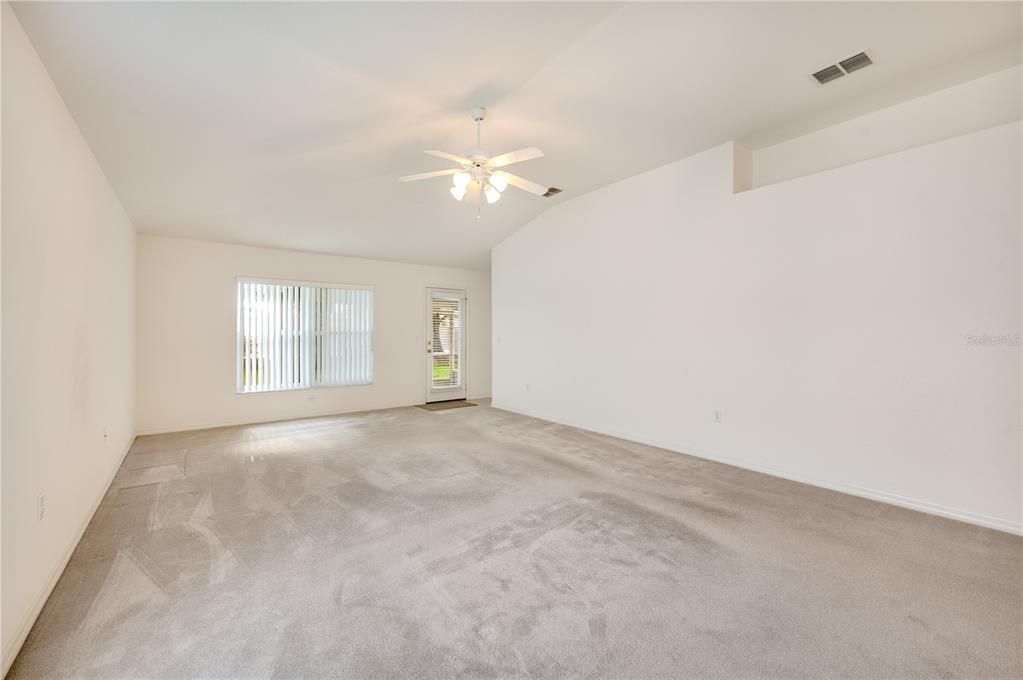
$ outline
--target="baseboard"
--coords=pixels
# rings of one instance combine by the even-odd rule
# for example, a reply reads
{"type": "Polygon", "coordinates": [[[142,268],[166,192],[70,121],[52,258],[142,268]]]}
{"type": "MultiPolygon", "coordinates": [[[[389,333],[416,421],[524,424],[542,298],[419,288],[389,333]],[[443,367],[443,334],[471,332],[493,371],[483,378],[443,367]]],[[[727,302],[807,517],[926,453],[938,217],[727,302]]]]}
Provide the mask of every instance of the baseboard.
{"type": "Polygon", "coordinates": [[[321,413],[312,413],[289,417],[273,417],[262,420],[250,420],[220,421],[208,423],[164,427],[139,431],[137,436],[144,436],[179,433],[231,427],[239,427],[251,425],[261,425],[275,423],[283,423],[301,420],[371,412],[413,406],[413,403],[367,409],[360,409],[348,411],[329,411],[321,413]]]}
{"type": "Polygon", "coordinates": [[[768,466],[752,465],[747,462],[702,451],[680,450],[676,444],[658,441],[640,439],[630,435],[564,420],[559,420],[503,405],[496,401],[490,406],[497,409],[557,424],[565,425],[579,429],[692,456],[760,473],[880,502],[1017,535],[1023,536],[1023,523],[950,507],[892,493],[853,485],[836,483],[812,478],[768,466]]]}
{"type": "Polygon", "coordinates": [[[3,670],[0,674],[0,678],[6,676],[45,604],[63,573],[70,559],[81,540],[87,528],[111,486],[117,474],[135,439],[136,435],[132,433],[129,438],[127,445],[98,497],[94,502],[88,515],[76,533],[76,537],[57,566],[51,573],[46,586],[34,606],[28,618],[22,625],[17,634],[3,651],[3,670]]]}
{"type": "MultiPolygon", "coordinates": [[[[264,420],[244,420],[220,422],[183,426],[164,427],[137,431],[137,436],[145,436],[231,427],[289,422],[298,420],[364,413],[416,406],[422,402],[410,402],[378,407],[367,409],[359,409],[343,411],[329,411],[322,413],[313,413],[281,418],[271,418],[264,420]]],[[[475,400],[490,399],[489,395],[468,397],[469,400],[475,400]]]]}

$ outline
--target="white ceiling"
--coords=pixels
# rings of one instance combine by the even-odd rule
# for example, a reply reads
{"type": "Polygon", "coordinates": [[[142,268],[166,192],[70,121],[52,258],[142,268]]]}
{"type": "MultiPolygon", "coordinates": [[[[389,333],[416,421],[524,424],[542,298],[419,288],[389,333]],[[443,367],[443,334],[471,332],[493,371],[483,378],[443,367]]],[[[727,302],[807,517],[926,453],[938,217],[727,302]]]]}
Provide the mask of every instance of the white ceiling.
{"type": "Polygon", "coordinates": [[[584,192],[732,139],[764,145],[1020,62],[1021,5],[1016,3],[484,4],[171,3],[15,3],[16,12],[139,231],[280,248],[486,269],[491,247],[546,208],[584,192]],[[536,144],[548,155],[514,167],[518,175],[565,190],[558,198],[542,199],[511,189],[476,221],[473,206],[452,200],[447,177],[400,185],[397,176],[447,167],[421,150],[441,149],[459,153],[474,145],[474,127],[466,112],[475,105],[488,106],[482,146],[496,153],[536,144]],[[877,64],[821,88],[807,74],[866,48],[877,64]]]}

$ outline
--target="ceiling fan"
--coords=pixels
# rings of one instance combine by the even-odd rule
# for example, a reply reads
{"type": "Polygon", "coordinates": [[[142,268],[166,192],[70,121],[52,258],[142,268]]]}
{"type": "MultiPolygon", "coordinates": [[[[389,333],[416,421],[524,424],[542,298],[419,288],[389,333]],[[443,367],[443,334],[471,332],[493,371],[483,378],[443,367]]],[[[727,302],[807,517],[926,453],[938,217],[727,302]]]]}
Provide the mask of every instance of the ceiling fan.
{"type": "Polygon", "coordinates": [[[424,153],[457,163],[460,167],[400,177],[400,181],[407,182],[442,176],[453,175],[454,186],[449,190],[457,201],[462,201],[471,185],[476,184],[480,189],[480,198],[485,196],[488,203],[494,203],[499,200],[503,191],[510,185],[541,197],[551,197],[561,192],[559,188],[543,186],[500,169],[512,164],[538,158],[544,155],[540,148],[530,147],[491,157],[488,151],[480,148],[480,123],[485,119],[485,108],[476,108],[469,112],[476,125],[476,148],[467,151],[461,156],[437,150],[428,150],[424,153]]]}

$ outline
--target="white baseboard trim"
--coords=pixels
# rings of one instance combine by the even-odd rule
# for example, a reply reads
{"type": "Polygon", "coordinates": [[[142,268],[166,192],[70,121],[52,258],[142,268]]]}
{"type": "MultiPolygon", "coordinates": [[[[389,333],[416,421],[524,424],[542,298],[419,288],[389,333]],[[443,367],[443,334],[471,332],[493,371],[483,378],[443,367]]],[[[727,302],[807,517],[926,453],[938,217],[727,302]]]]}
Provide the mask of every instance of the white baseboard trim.
{"type": "Polygon", "coordinates": [[[63,573],[68,563],[100,505],[109,490],[137,435],[132,433],[124,450],[97,499],[93,503],[88,515],[77,530],[75,538],[60,561],[50,575],[46,586],[38,598],[29,615],[22,624],[17,634],[3,651],[3,670],[0,674],[0,678],[6,676],[29,634],[41,611],[63,573]]]}
{"type": "Polygon", "coordinates": [[[727,457],[700,451],[680,450],[676,444],[641,439],[630,435],[594,427],[584,424],[557,419],[506,406],[495,400],[492,404],[494,408],[552,423],[564,425],[633,442],[655,447],[756,472],[889,504],[1009,533],[1023,536],[1023,523],[950,507],[892,493],[853,485],[829,482],[804,476],[768,466],[757,465],[727,457]]]}
{"type": "Polygon", "coordinates": [[[137,436],[146,436],[232,427],[239,427],[251,425],[261,425],[344,415],[349,415],[407,407],[416,405],[410,403],[367,409],[360,409],[345,411],[338,411],[334,410],[323,412],[310,413],[291,417],[272,417],[260,420],[243,420],[225,421],[154,428],[139,431],[137,436]]]}
{"type": "MultiPolygon", "coordinates": [[[[220,422],[209,424],[196,424],[184,426],[163,427],[138,431],[136,436],[145,436],[221,428],[295,421],[299,420],[364,413],[416,406],[423,402],[409,402],[377,407],[366,409],[358,409],[342,411],[332,410],[321,413],[312,413],[289,417],[274,417],[263,420],[244,420],[220,422]]],[[[490,395],[485,396],[473,396],[467,398],[470,400],[478,400],[489,399],[490,395]]]]}

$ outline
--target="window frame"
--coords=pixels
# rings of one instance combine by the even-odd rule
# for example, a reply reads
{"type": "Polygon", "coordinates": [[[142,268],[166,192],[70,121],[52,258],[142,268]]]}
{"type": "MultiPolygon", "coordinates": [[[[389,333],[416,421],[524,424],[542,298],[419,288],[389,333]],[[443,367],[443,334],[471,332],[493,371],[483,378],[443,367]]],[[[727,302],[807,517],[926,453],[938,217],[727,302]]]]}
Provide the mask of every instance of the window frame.
{"type": "Polygon", "coordinates": [[[235,373],[235,395],[246,395],[267,394],[306,391],[368,387],[375,384],[376,374],[375,366],[376,344],[376,286],[371,284],[352,284],[252,276],[236,276],[234,282],[235,316],[236,327],[234,337],[235,373]],[[241,323],[242,309],[238,299],[239,285],[244,283],[334,289],[360,290],[372,292],[370,336],[370,367],[371,381],[366,383],[343,385],[314,385],[256,390],[243,390],[243,368],[244,356],[241,350],[242,327],[241,323]]]}

